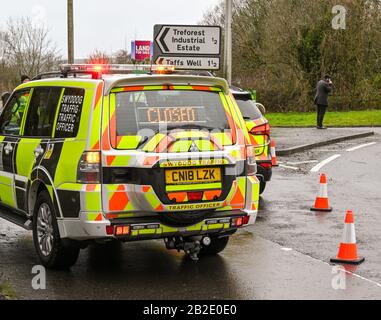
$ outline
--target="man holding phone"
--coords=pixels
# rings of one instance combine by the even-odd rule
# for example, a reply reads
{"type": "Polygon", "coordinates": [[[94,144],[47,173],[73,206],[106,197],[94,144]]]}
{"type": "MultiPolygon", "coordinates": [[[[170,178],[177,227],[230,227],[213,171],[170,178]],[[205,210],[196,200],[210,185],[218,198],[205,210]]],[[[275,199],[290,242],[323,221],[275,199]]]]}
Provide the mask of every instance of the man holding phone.
{"type": "Polygon", "coordinates": [[[333,86],[332,79],[330,75],[326,74],[323,79],[318,82],[316,89],[316,95],[314,101],[315,105],[317,105],[317,129],[327,129],[327,128],[323,126],[324,117],[328,106],[328,95],[332,92],[333,86]]]}

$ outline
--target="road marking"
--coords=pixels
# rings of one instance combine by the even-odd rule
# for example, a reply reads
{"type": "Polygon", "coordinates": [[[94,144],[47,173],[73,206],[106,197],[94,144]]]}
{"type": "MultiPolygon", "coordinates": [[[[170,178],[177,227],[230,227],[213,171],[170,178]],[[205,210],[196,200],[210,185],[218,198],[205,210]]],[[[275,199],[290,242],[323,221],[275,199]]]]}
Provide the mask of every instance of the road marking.
{"type": "Polygon", "coordinates": [[[292,165],[296,165],[307,164],[314,163],[318,163],[318,160],[309,160],[311,161],[307,161],[293,162],[287,162],[287,164],[292,165]]]}
{"type": "MultiPolygon", "coordinates": [[[[381,284],[377,282],[359,275],[360,274],[357,274],[348,270],[344,269],[345,270],[341,270],[344,272],[360,279],[381,288],[381,284]]],[[[319,261],[331,267],[335,265],[336,266],[340,266],[340,264],[332,264],[325,261],[320,260],[315,258],[308,255],[302,254],[304,253],[299,252],[299,253],[308,257],[316,261],[319,261]]]]}
{"type": "Polygon", "coordinates": [[[323,167],[341,156],[340,154],[336,154],[321,162],[317,165],[311,169],[311,172],[319,172],[323,167]]]}
{"type": "Polygon", "coordinates": [[[352,148],[345,150],[348,152],[350,152],[360,149],[370,146],[377,144],[375,143],[377,142],[373,142],[371,143],[363,144],[352,148]]]}
{"type": "MultiPolygon", "coordinates": [[[[331,267],[335,265],[337,266],[340,264],[332,264],[327,262],[313,257],[309,255],[296,250],[294,250],[291,248],[281,248],[281,250],[295,253],[298,255],[300,255],[308,258],[317,262],[318,262],[322,263],[331,267]],[[288,250],[283,250],[286,249],[288,250]]],[[[374,285],[381,288],[381,283],[379,283],[370,279],[366,278],[348,270],[344,270],[346,269],[342,270],[344,272],[374,285]]]]}
{"type": "Polygon", "coordinates": [[[297,171],[301,170],[297,167],[282,165],[280,164],[279,167],[280,167],[293,170],[297,171]]]}

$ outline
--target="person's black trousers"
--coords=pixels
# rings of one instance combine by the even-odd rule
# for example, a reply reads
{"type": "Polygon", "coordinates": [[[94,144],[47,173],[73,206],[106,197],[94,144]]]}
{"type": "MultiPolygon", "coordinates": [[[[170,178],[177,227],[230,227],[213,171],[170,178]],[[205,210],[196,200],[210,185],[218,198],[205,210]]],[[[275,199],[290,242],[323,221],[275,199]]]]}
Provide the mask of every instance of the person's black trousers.
{"type": "Polygon", "coordinates": [[[324,118],[326,111],[327,107],[326,105],[322,105],[318,104],[317,107],[317,126],[319,127],[323,127],[323,124],[324,118]]]}

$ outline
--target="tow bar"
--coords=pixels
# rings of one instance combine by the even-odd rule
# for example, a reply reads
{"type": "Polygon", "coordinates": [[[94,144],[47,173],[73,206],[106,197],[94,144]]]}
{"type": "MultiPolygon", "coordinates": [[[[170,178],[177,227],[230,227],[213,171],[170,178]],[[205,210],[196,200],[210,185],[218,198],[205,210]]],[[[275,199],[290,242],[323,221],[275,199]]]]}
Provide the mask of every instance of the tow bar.
{"type": "Polygon", "coordinates": [[[195,236],[193,237],[186,237],[188,238],[178,237],[166,238],[164,241],[167,249],[169,250],[176,249],[179,253],[181,249],[194,261],[198,261],[199,257],[198,256],[202,248],[202,244],[206,246],[210,244],[211,241],[209,237],[195,236]]]}

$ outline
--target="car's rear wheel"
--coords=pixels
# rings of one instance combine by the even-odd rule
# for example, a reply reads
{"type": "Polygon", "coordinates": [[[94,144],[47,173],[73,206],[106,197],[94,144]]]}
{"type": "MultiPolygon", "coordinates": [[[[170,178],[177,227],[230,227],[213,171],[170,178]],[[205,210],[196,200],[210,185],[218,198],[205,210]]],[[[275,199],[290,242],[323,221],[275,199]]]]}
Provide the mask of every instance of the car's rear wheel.
{"type": "Polygon", "coordinates": [[[35,206],[33,222],[33,237],[36,250],[39,257],[43,265],[48,268],[68,268],[75,264],[78,258],[80,248],[77,246],[63,243],[60,237],[58,226],[56,218],[56,213],[49,194],[45,189],[44,191],[40,192],[35,206]]]}
{"type": "Polygon", "coordinates": [[[228,243],[229,239],[229,237],[228,236],[219,238],[215,237],[211,238],[211,242],[208,246],[204,245],[202,247],[200,253],[202,255],[215,255],[223,251],[226,247],[228,243]]]}

